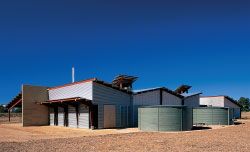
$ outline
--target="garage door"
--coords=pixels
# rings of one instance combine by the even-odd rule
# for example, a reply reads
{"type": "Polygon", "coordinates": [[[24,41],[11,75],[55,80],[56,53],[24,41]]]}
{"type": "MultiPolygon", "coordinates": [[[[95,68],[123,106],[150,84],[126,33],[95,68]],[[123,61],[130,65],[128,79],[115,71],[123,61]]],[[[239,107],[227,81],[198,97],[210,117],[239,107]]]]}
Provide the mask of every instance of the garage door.
{"type": "Polygon", "coordinates": [[[89,108],[86,106],[82,104],[79,106],[79,117],[78,115],[79,123],[78,128],[84,128],[89,129],[89,108]]]}
{"type": "Polygon", "coordinates": [[[104,128],[115,128],[116,126],[116,106],[114,105],[104,105],[104,128]]]}
{"type": "Polygon", "coordinates": [[[64,126],[64,108],[62,107],[58,107],[58,126],[64,126]]]}
{"type": "Polygon", "coordinates": [[[76,108],[72,106],[68,106],[68,127],[75,128],[77,128],[77,117],[76,108]]]}
{"type": "Polygon", "coordinates": [[[55,119],[54,108],[50,107],[49,109],[50,113],[49,115],[50,119],[50,126],[54,126],[55,124],[54,119],[55,121],[54,117],[55,119]]]}

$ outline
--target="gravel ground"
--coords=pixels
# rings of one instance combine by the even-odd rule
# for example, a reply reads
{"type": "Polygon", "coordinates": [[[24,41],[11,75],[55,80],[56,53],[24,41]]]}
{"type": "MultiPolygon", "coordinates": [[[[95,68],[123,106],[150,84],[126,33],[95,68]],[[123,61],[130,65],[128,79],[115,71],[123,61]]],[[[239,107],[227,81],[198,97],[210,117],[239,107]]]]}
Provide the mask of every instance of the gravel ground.
{"type": "Polygon", "coordinates": [[[11,114],[11,121],[9,122],[8,114],[6,113],[0,113],[0,124],[13,123],[21,123],[22,121],[22,119],[21,114],[17,113],[18,114],[11,114]]]}
{"type": "Polygon", "coordinates": [[[241,114],[242,119],[250,119],[250,112],[242,112],[242,116],[241,114]]]}
{"type": "Polygon", "coordinates": [[[0,125],[0,132],[1,138],[12,138],[7,140],[0,139],[0,151],[38,151],[42,152],[55,151],[114,151],[167,151],[237,151],[250,151],[250,120],[242,120],[243,123],[235,126],[224,127],[220,127],[216,129],[192,131],[190,132],[166,133],[148,132],[139,132],[133,129],[117,130],[105,130],[89,131],[59,127],[30,127],[24,128],[16,125],[12,126],[10,124],[0,125]],[[12,130],[12,133],[5,133],[9,127],[8,132],[12,130]],[[79,137],[72,137],[77,135],[79,137]],[[20,138],[13,138],[18,136],[20,138]],[[132,132],[134,133],[127,133],[132,132]]]}

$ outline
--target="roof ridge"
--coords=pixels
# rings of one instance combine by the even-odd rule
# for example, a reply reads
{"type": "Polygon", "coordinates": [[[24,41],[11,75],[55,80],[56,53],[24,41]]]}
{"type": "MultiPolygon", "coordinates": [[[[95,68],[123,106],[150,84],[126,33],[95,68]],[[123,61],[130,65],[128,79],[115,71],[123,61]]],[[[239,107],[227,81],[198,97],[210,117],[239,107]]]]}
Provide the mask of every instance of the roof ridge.
{"type": "Polygon", "coordinates": [[[69,83],[62,85],[48,88],[47,90],[53,90],[58,88],[62,88],[65,87],[79,84],[88,82],[92,81],[96,81],[98,79],[96,78],[91,78],[87,79],[75,82],[71,83],[69,83]]]}

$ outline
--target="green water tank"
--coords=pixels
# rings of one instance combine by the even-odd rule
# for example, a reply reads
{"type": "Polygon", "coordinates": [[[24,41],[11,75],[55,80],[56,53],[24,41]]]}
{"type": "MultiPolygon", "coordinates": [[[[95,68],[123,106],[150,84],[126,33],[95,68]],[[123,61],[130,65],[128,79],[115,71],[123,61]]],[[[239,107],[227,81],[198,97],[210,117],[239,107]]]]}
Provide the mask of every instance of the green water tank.
{"type": "Polygon", "coordinates": [[[233,109],[221,107],[196,107],[198,108],[193,108],[193,124],[196,125],[204,124],[207,125],[229,125],[233,124],[233,109]]]}
{"type": "Polygon", "coordinates": [[[142,106],[144,107],[139,107],[138,112],[138,127],[140,130],[147,131],[184,131],[191,130],[193,125],[192,118],[193,114],[192,113],[192,108],[189,108],[185,106],[142,106]]]}

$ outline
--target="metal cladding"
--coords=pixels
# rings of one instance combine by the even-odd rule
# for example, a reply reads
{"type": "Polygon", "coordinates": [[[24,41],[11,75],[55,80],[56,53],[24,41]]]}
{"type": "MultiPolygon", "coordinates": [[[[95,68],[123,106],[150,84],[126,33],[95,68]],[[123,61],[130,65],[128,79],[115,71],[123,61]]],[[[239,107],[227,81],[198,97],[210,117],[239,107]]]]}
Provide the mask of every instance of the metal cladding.
{"type": "Polygon", "coordinates": [[[138,112],[138,126],[140,130],[147,131],[186,131],[191,130],[193,125],[192,118],[192,108],[189,108],[185,106],[145,106],[143,107],[139,107],[138,112]]]}
{"type": "Polygon", "coordinates": [[[64,116],[65,112],[64,114],[64,108],[62,107],[58,107],[58,126],[65,126],[64,120],[64,116]]]}
{"type": "Polygon", "coordinates": [[[49,114],[50,118],[50,124],[49,122],[50,126],[54,126],[55,124],[55,115],[54,108],[50,107],[49,109],[50,115],[49,114]]]}
{"type": "Polygon", "coordinates": [[[68,105],[68,127],[75,128],[79,127],[77,125],[77,114],[76,107],[68,105]]]}
{"type": "Polygon", "coordinates": [[[199,107],[197,108],[193,108],[193,124],[196,125],[202,124],[209,125],[229,125],[233,124],[233,119],[232,121],[233,115],[233,109],[221,107],[199,107]]]}
{"type": "Polygon", "coordinates": [[[82,104],[79,106],[79,107],[78,122],[79,120],[78,128],[83,128],[88,129],[89,127],[89,116],[90,118],[89,113],[89,108],[86,106],[82,104]]]}

